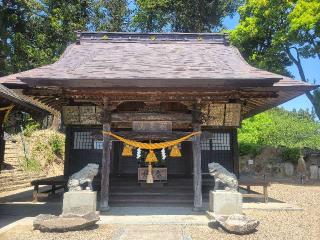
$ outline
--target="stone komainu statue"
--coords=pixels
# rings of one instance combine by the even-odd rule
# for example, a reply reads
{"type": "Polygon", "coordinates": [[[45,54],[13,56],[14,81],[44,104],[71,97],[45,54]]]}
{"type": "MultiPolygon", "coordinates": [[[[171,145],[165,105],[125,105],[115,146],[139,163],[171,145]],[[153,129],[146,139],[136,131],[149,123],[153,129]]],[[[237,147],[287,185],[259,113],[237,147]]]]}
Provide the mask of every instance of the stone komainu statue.
{"type": "Polygon", "coordinates": [[[214,162],[208,164],[209,170],[210,175],[214,177],[215,181],[215,185],[214,190],[218,190],[220,185],[222,184],[223,186],[223,190],[230,191],[238,191],[238,181],[236,176],[234,175],[236,174],[231,173],[218,163],[214,163],[214,162]]]}
{"type": "Polygon", "coordinates": [[[69,191],[79,191],[83,190],[82,187],[86,182],[91,191],[92,189],[92,183],[94,176],[96,176],[98,174],[99,166],[98,164],[93,164],[91,163],[89,164],[78,172],[77,172],[70,176],[69,180],[68,181],[68,187],[69,191]]]}

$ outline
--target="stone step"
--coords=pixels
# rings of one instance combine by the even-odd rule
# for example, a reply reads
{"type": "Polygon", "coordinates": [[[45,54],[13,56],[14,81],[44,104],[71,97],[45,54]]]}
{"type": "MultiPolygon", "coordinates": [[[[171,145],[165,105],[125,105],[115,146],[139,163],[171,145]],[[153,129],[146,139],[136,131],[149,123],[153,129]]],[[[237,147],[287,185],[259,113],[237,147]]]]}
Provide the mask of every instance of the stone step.
{"type": "Polygon", "coordinates": [[[19,168],[17,169],[11,169],[1,170],[0,175],[0,176],[4,176],[8,175],[17,174],[23,172],[23,170],[19,168]]]}
{"type": "Polygon", "coordinates": [[[38,177],[27,178],[23,180],[14,181],[10,181],[5,183],[0,183],[0,192],[15,190],[17,189],[31,186],[31,181],[42,177],[36,176],[38,177]]]}
{"type": "Polygon", "coordinates": [[[37,178],[46,177],[43,175],[33,174],[35,175],[24,175],[8,177],[1,178],[0,176],[0,185],[2,185],[8,183],[17,182],[21,182],[27,180],[31,180],[37,178]]]}
{"type": "Polygon", "coordinates": [[[131,198],[125,197],[118,197],[110,195],[110,203],[137,203],[154,204],[158,204],[162,203],[163,204],[182,203],[184,204],[189,203],[193,203],[193,197],[174,197],[174,198],[163,196],[165,197],[157,197],[153,196],[149,197],[148,196],[134,197],[129,197],[131,198]]]}
{"type": "Polygon", "coordinates": [[[1,186],[0,188],[0,192],[13,191],[19,189],[26,188],[31,186],[30,182],[26,183],[24,183],[15,185],[5,186],[1,186]]]}
{"type": "Polygon", "coordinates": [[[20,170],[22,171],[14,170],[16,171],[9,170],[7,171],[13,171],[11,172],[6,172],[8,173],[1,172],[0,174],[0,178],[11,177],[16,177],[29,175],[42,174],[40,173],[31,173],[27,172],[20,170]]]}

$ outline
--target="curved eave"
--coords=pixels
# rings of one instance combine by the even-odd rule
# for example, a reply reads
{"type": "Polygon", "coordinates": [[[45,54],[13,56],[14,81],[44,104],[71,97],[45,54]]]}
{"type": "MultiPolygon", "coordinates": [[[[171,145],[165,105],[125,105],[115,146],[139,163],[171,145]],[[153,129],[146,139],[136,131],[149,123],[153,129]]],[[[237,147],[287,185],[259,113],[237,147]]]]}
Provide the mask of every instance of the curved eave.
{"type": "Polygon", "coordinates": [[[318,85],[301,85],[299,86],[285,86],[281,87],[279,86],[273,88],[277,91],[278,97],[276,98],[252,99],[248,100],[243,108],[243,119],[248,118],[267,110],[282,104],[293,99],[306,93],[306,92],[314,90],[320,86],[318,85]]]}
{"type": "Polygon", "coordinates": [[[274,83],[278,82],[281,78],[258,78],[254,79],[240,78],[229,78],[225,79],[215,78],[161,78],[117,79],[72,79],[36,78],[20,77],[19,79],[27,84],[31,87],[58,87],[81,88],[199,88],[230,87],[234,88],[241,87],[272,87],[274,83]]]}

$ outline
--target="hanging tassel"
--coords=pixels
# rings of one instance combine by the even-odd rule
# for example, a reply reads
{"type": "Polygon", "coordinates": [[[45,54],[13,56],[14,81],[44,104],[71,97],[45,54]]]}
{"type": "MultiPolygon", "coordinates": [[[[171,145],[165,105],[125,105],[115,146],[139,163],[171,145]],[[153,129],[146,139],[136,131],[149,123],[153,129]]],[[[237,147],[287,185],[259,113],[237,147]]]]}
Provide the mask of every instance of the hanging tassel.
{"type": "Polygon", "coordinates": [[[147,156],[146,157],[145,162],[147,163],[151,163],[158,162],[158,160],[153,150],[149,150],[149,152],[147,156]]]}
{"type": "Polygon", "coordinates": [[[122,156],[130,157],[133,156],[132,150],[132,146],[130,146],[126,144],[123,149],[122,154],[122,156]]]}
{"type": "Polygon", "coordinates": [[[147,176],[146,183],[150,184],[154,182],[152,172],[152,165],[150,162],[148,165],[148,172],[147,176]]]}
{"type": "Polygon", "coordinates": [[[165,160],[166,158],[166,153],[164,148],[162,148],[161,152],[162,160],[165,160]]]}
{"type": "Polygon", "coordinates": [[[181,157],[181,155],[182,157],[181,152],[177,145],[174,145],[171,150],[170,155],[170,157],[181,157]]]}
{"type": "Polygon", "coordinates": [[[136,159],[140,159],[141,157],[141,148],[138,148],[137,151],[136,155],[136,159]]]}

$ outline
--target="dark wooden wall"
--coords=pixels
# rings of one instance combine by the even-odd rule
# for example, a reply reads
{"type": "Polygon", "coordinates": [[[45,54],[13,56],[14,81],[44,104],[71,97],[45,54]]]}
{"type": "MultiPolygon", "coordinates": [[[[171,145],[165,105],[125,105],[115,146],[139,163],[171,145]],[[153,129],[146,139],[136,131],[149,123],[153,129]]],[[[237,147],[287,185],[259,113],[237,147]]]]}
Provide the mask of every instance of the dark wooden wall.
{"type": "MultiPolygon", "coordinates": [[[[77,172],[89,163],[98,163],[101,167],[102,149],[94,149],[93,139],[90,140],[90,149],[75,149],[75,139],[74,137],[76,132],[90,132],[100,130],[102,129],[98,127],[86,126],[76,126],[70,127],[66,127],[66,144],[65,167],[65,176],[69,176],[75,172],[77,172]]],[[[210,150],[202,150],[202,173],[206,175],[208,172],[208,163],[213,162],[217,162],[230,171],[238,175],[239,164],[238,159],[237,136],[237,129],[217,129],[213,130],[205,130],[214,133],[225,133],[229,135],[230,146],[230,150],[212,150],[212,140],[210,143],[210,150]]],[[[113,142],[111,154],[111,176],[116,175],[137,174],[138,163],[135,157],[121,157],[122,147],[122,142],[113,142]]],[[[182,158],[169,158],[169,151],[167,151],[167,161],[168,175],[192,176],[192,143],[187,141],[182,143],[181,150],[182,154],[182,158]]],[[[84,140],[89,140],[85,136],[84,140]]]]}

